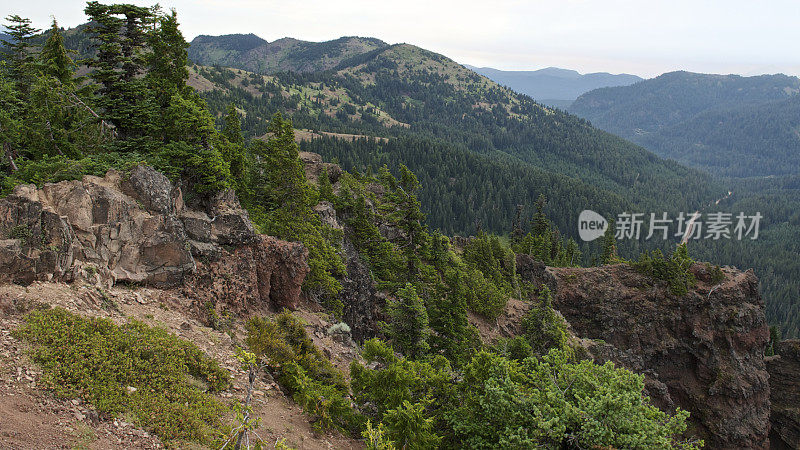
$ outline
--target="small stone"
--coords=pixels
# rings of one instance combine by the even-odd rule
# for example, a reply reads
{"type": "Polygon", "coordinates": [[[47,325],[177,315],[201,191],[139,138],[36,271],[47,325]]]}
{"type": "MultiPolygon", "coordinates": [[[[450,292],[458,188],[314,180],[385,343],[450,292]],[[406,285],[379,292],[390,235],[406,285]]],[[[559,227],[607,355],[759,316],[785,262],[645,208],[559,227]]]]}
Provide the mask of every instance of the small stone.
{"type": "Polygon", "coordinates": [[[126,388],[128,393],[131,394],[135,393],[138,389],[134,387],[131,386],[127,386],[126,388]]]}

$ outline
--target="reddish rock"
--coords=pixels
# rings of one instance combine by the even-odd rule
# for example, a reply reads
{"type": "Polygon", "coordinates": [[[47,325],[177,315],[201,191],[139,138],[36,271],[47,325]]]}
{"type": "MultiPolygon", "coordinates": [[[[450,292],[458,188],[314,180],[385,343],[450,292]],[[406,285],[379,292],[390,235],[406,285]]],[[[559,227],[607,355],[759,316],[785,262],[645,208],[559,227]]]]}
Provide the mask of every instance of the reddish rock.
{"type": "MultiPolygon", "coordinates": [[[[579,337],[596,340],[588,348],[597,359],[611,361],[645,375],[648,392],[656,405],[667,411],[680,407],[691,412],[691,433],[704,439],[709,449],[768,449],[770,389],[763,356],[769,338],[764,313],[764,303],[757,291],[758,281],[752,271],[743,272],[724,268],[725,280],[714,286],[702,275],[696,287],[683,297],[672,296],[665,284],[643,276],[624,264],[610,266],[582,269],[567,268],[549,269],[557,279],[557,293],[554,303],[579,337]]],[[[696,265],[692,271],[702,271],[704,266],[696,265]]]]}
{"type": "Polygon", "coordinates": [[[779,343],[776,347],[776,356],[766,358],[767,369],[770,376],[771,419],[772,430],[770,441],[773,449],[795,449],[800,448],[800,340],[787,340],[779,343]]]}
{"type": "Polygon", "coordinates": [[[257,236],[252,243],[236,247],[231,252],[226,251],[217,259],[204,262],[201,257],[196,272],[187,278],[183,288],[184,292],[188,297],[196,299],[200,308],[207,308],[209,304],[216,309],[224,308],[235,314],[250,314],[264,311],[270,308],[277,310],[284,308],[296,309],[299,305],[301,286],[309,270],[307,262],[308,251],[302,244],[283,241],[267,236],[257,236]]]}

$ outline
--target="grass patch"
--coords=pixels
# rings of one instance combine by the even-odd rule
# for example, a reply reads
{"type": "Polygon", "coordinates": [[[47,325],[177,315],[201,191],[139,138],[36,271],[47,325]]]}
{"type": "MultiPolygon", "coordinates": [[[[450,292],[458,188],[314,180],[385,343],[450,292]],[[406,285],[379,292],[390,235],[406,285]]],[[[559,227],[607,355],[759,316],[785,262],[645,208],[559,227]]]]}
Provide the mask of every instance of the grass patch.
{"type": "Polygon", "coordinates": [[[119,326],[104,318],[85,318],[71,313],[61,308],[35,310],[28,315],[25,322],[14,334],[32,344],[32,359],[44,369],[42,385],[57,396],[67,398],[81,397],[102,413],[117,416],[130,414],[137,425],[157,435],[168,445],[189,441],[205,444],[211,443],[223,429],[221,418],[226,408],[209,394],[230,387],[230,378],[226,371],[193,344],[178,338],[161,328],[150,327],[138,321],[119,326]]]}

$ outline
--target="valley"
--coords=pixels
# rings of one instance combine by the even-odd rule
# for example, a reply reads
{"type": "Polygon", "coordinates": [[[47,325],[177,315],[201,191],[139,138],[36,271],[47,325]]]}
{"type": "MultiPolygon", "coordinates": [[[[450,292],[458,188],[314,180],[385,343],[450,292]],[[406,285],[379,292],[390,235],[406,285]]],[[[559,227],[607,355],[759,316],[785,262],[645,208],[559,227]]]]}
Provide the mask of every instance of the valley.
{"type": "Polygon", "coordinates": [[[420,46],[355,35],[319,42],[289,37],[264,39],[252,33],[184,36],[177,10],[88,1],[83,25],[63,30],[54,19],[43,33],[21,16],[9,15],[0,60],[0,405],[10,413],[0,419],[0,445],[18,448],[364,448],[372,450],[427,448],[566,448],[760,449],[800,447],[797,392],[800,283],[796,104],[800,80],[784,75],[749,77],[672,72],[651,79],[550,68],[531,73],[477,69],[420,46]],[[719,228],[739,211],[752,226],[735,238],[719,228]],[[578,214],[591,216],[592,241],[580,239],[578,214]],[[680,216],[677,234],[655,221],[680,216]]]}

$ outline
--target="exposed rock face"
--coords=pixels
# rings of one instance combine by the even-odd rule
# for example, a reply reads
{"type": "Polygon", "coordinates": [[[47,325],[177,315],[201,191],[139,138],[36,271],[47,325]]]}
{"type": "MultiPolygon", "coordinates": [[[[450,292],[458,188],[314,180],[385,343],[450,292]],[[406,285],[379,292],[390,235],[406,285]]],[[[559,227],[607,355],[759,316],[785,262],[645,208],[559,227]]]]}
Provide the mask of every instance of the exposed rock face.
{"type": "Polygon", "coordinates": [[[343,314],[343,319],[351,328],[353,337],[360,342],[378,335],[379,330],[378,322],[385,319],[383,311],[386,301],[385,295],[377,290],[371,276],[369,267],[363,262],[350,241],[345,238],[343,245],[346,256],[347,275],[341,284],[343,288],[340,295],[344,305],[343,314]]]}
{"type": "Polygon", "coordinates": [[[112,170],[103,177],[86,176],[83,180],[47,184],[41,190],[32,185],[17,186],[12,194],[0,200],[0,282],[30,283],[36,280],[71,281],[82,278],[97,283],[132,282],[163,286],[185,286],[199,300],[226,303],[232,311],[241,312],[255,305],[278,307],[296,307],[299,300],[300,287],[308,271],[306,249],[300,244],[290,243],[257,234],[232,192],[227,190],[210,201],[206,212],[185,208],[180,189],[173,186],[165,176],[147,166],[137,166],[126,177],[112,170]],[[229,281],[236,289],[222,289],[219,279],[229,281]]]}
{"type": "Polygon", "coordinates": [[[324,163],[321,155],[310,152],[299,152],[299,158],[304,165],[306,178],[313,183],[317,183],[320,175],[321,175],[324,169],[327,169],[331,183],[335,183],[343,173],[342,169],[339,165],[331,163],[324,163]]]}
{"type": "Polygon", "coordinates": [[[645,375],[647,391],[656,405],[667,411],[679,407],[691,412],[692,433],[705,439],[708,449],[759,449],[768,447],[770,389],[763,355],[769,336],[764,314],[764,303],[757,291],[758,281],[752,271],[742,272],[725,268],[725,279],[718,285],[712,285],[701,264],[692,268],[699,280],[697,287],[684,297],[674,297],[663,283],[653,281],[622,264],[588,269],[550,269],[557,280],[557,293],[554,303],[579,337],[604,341],[589,343],[589,351],[599,360],[609,360],[645,375]]]}
{"type": "Polygon", "coordinates": [[[795,449],[800,448],[800,340],[787,340],[779,343],[776,349],[777,355],[766,359],[766,363],[770,378],[771,417],[772,431],[770,438],[771,447],[775,449],[795,449]]]}

